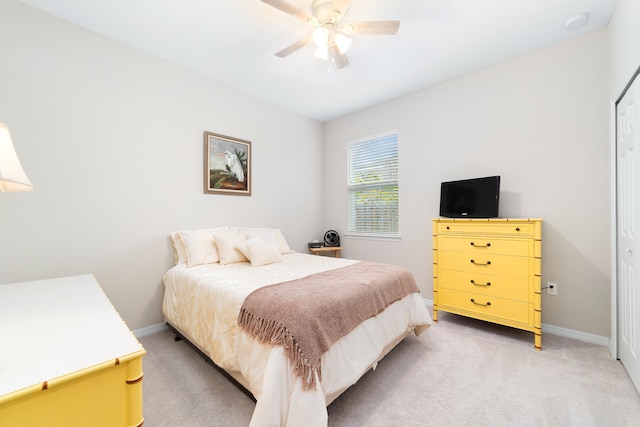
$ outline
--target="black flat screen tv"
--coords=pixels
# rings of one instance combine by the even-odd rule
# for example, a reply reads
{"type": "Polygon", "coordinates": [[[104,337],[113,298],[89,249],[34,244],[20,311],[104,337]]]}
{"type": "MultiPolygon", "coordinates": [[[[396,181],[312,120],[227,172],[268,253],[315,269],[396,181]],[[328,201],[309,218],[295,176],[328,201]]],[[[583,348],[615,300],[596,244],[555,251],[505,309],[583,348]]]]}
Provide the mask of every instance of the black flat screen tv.
{"type": "Polygon", "coordinates": [[[500,176],[487,177],[445,182],[441,182],[440,216],[451,218],[493,218],[498,217],[499,208],[500,176]]]}

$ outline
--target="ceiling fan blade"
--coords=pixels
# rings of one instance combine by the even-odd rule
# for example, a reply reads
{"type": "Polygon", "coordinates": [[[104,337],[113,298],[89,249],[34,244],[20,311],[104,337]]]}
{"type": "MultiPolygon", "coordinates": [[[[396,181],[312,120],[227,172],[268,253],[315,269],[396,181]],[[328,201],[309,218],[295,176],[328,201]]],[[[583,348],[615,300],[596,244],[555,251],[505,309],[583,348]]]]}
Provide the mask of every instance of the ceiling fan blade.
{"type": "Polygon", "coordinates": [[[384,35],[392,35],[397,33],[400,25],[400,21],[394,20],[389,20],[387,21],[374,21],[352,22],[344,26],[343,31],[347,34],[361,34],[384,35]]]}
{"type": "Polygon", "coordinates": [[[306,45],[310,42],[310,36],[305,36],[275,54],[277,57],[284,58],[298,50],[306,45]]]}
{"type": "Polygon", "coordinates": [[[337,47],[334,45],[335,46],[331,46],[331,53],[333,61],[335,64],[337,69],[341,69],[346,67],[349,65],[349,61],[346,55],[347,54],[341,54],[337,47]]]}
{"type": "Polygon", "coordinates": [[[338,10],[343,17],[351,3],[351,0],[333,0],[332,10],[338,10]]]}
{"type": "Polygon", "coordinates": [[[313,18],[311,14],[285,0],[261,0],[262,2],[279,10],[290,15],[302,20],[307,21],[313,18]]]}

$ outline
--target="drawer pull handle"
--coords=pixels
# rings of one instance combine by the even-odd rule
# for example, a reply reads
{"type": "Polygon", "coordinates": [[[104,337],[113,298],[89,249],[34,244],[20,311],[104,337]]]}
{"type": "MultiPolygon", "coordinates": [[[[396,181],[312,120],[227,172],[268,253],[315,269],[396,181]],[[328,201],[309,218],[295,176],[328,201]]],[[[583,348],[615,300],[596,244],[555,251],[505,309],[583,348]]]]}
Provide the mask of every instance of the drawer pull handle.
{"type": "Polygon", "coordinates": [[[476,260],[471,259],[470,262],[475,265],[482,266],[486,266],[491,265],[491,261],[487,261],[486,263],[479,263],[474,261],[476,260]]]}
{"type": "Polygon", "coordinates": [[[492,303],[488,302],[484,304],[479,303],[475,302],[474,298],[470,299],[471,302],[476,305],[483,306],[490,306],[491,304],[492,303]]]}
{"type": "Polygon", "coordinates": [[[470,280],[471,284],[472,284],[476,286],[488,287],[492,285],[490,284],[492,283],[488,282],[485,284],[480,283],[476,283],[473,279],[470,280]]]}
{"type": "Polygon", "coordinates": [[[470,245],[475,247],[477,248],[481,248],[490,247],[491,245],[491,243],[487,243],[486,245],[478,245],[473,242],[470,242],[470,245]]]}
{"type": "Polygon", "coordinates": [[[517,226],[515,230],[517,231],[520,231],[520,228],[518,227],[517,226]]]}

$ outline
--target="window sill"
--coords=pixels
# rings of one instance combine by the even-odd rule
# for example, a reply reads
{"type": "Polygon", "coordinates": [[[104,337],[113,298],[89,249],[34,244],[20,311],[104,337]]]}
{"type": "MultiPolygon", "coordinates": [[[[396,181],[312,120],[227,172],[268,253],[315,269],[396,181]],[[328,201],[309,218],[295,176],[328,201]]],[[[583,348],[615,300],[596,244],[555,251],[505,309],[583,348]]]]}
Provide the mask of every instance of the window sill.
{"type": "Polygon", "coordinates": [[[345,234],[345,238],[356,239],[367,240],[390,241],[401,241],[401,235],[375,234],[367,234],[355,233],[351,232],[345,234]]]}

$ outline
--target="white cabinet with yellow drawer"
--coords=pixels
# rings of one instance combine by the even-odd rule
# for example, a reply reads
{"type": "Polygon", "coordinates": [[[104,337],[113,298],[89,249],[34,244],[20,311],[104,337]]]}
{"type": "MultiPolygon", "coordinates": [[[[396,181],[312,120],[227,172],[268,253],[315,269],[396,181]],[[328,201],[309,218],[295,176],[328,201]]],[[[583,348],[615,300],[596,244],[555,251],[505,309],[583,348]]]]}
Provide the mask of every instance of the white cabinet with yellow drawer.
{"type": "Polygon", "coordinates": [[[0,285],[0,330],[3,334],[0,349],[0,426],[15,427],[45,426],[50,427],[141,427],[144,421],[142,410],[142,360],[145,350],[128,328],[92,274],[44,280],[0,285]]]}
{"type": "Polygon", "coordinates": [[[541,247],[542,219],[446,219],[433,219],[434,306],[433,320],[438,321],[438,310],[475,318],[533,332],[536,350],[541,350],[541,247]]]}

